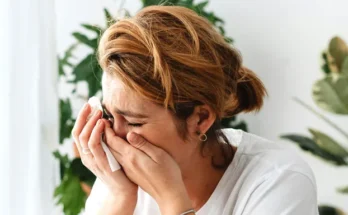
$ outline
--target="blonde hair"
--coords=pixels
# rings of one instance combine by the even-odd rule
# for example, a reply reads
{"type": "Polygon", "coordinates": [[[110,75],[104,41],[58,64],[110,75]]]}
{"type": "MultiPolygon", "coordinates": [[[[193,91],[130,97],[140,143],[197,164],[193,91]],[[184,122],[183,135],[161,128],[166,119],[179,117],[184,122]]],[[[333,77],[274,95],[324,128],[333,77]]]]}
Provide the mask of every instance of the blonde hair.
{"type": "Polygon", "coordinates": [[[228,116],[232,116],[241,112],[247,112],[260,109],[266,92],[265,88],[257,76],[250,70],[242,66],[241,58],[238,52],[231,47],[209,22],[189,9],[177,6],[153,6],[142,9],[134,17],[121,19],[107,29],[102,36],[99,45],[99,62],[103,70],[117,76],[125,85],[151,101],[171,109],[175,111],[176,104],[194,101],[209,105],[216,113],[218,119],[228,116]]]}

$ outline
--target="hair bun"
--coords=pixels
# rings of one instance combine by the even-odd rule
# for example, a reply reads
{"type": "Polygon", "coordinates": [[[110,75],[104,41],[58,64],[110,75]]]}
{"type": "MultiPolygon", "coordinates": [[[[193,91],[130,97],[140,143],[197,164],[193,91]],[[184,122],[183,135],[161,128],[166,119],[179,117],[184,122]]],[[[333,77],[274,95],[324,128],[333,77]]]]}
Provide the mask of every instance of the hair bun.
{"type": "Polygon", "coordinates": [[[267,94],[265,87],[262,82],[254,72],[249,69],[245,67],[241,67],[238,71],[236,75],[236,86],[233,93],[230,96],[225,105],[223,117],[227,117],[235,115],[241,112],[245,112],[258,111],[260,110],[263,104],[263,99],[267,94]]]}

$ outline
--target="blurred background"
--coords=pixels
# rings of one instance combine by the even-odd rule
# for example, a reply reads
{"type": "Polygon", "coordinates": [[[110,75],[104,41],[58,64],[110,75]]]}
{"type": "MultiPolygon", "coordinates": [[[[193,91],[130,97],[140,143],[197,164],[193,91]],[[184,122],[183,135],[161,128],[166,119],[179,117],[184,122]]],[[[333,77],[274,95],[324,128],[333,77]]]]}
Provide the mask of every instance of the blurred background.
{"type": "MultiPolygon", "coordinates": [[[[100,96],[99,78],[101,73],[94,58],[96,44],[101,32],[119,16],[132,15],[146,5],[155,4],[161,1],[131,0],[0,0],[0,64],[1,68],[0,85],[0,140],[1,144],[0,155],[1,174],[0,179],[0,214],[76,214],[83,213],[83,205],[94,179],[92,175],[84,169],[76,153],[70,133],[78,110],[89,97],[95,95],[100,96]]],[[[348,41],[348,0],[294,0],[290,1],[264,0],[212,0],[208,1],[188,0],[171,1],[196,10],[211,21],[230,43],[240,51],[244,60],[244,65],[257,73],[268,89],[269,96],[260,112],[255,114],[243,114],[231,119],[226,119],[225,126],[241,128],[274,141],[300,153],[313,169],[317,182],[319,204],[333,208],[322,207],[321,214],[343,214],[348,212],[348,49],[344,41],[348,41]]]]}

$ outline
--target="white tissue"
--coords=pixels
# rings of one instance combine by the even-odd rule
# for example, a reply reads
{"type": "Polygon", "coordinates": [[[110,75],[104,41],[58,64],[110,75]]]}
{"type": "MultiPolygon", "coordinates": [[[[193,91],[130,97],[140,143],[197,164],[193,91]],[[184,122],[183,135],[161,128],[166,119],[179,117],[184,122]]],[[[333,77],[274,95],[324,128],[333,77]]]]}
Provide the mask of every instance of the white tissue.
{"type": "MultiPolygon", "coordinates": [[[[101,140],[101,144],[103,149],[106,154],[107,159],[112,172],[119,170],[121,168],[119,164],[111,152],[107,145],[103,142],[102,137],[101,140]]],[[[103,109],[100,100],[96,97],[91,97],[88,102],[91,107],[92,110],[90,115],[87,117],[87,121],[88,120],[95,114],[97,110],[103,111],[103,109]]]]}

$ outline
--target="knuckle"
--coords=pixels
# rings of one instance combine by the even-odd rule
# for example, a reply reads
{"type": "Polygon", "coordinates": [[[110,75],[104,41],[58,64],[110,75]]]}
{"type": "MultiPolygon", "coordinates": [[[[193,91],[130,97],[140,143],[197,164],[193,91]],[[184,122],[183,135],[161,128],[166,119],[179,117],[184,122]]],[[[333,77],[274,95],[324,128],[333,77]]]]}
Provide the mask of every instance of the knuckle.
{"type": "Polygon", "coordinates": [[[136,156],[132,153],[128,155],[129,162],[134,165],[135,163],[136,165],[136,156]]]}
{"type": "Polygon", "coordinates": [[[133,154],[131,148],[128,148],[124,150],[124,153],[126,157],[130,157],[134,155],[131,154],[133,154]]]}
{"type": "Polygon", "coordinates": [[[145,139],[141,139],[138,144],[138,148],[139,148],[143,147],[146,143],[147,144],[146,140],[145,139]]]}
{"type": "Polygon", "coordinates": [[[96,141],[89,141],[88,143],[88,147],[92,149],[96,149],[98,146],[98,142],[96,141]]]}
{"type": "Polygon", "coordinates": [[[75,128],[74,128],[71,133],[72,137],[76,140],[78,140],[78,138],[77,138],[79,135],[76,130],[75,128]]]}
{"type": "Polygon", "coordinates": [[[140,138],[134,143],[136,144],[133,144],[134,147],[140,149],[141,148],[147,143],[146,140],[145,140],[141,138],[140,140],[140,138]]]}
{"type": "Polygon", "coordinates": [[[86,133],[82,133],[81,135],[80,133],[79,140],[80,142],[84,142],[84,143],[88,142],[88,137],[86,133]]]}

